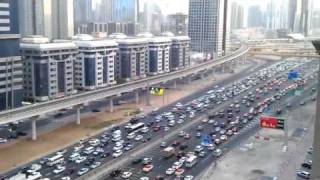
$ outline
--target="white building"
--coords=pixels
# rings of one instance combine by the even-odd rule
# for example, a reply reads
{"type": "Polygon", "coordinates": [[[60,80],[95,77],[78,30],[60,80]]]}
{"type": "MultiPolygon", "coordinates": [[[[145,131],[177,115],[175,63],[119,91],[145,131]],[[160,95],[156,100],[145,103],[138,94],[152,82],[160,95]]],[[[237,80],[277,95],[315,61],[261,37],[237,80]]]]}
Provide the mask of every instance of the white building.
{"type": "Polygon", "coordinates": [[[27,100],[34,101],[44,101],[73,94],[77,92],[74,89],[74,78],[73,67],[74,61],[78,52],[76,46],[73,42],[64,40],[50,42],[48,38],[37,36],[32,37],[24,38],[20,44],[20,47],[22,58],[25,64],[24,96],[27,100]]]}
{"type": "Polygon", "coordinates": [[[82,90],[91,90],[111,85],[116,84],[115,77],[115,65],[116,53],[118,49],[118,44],[113,40],[109,40],[95,39],[91,36],[87,35],[77,35],[73,37],[74,42],[79,49],[79,53],[75,61],[74,66],[75,88],[82,90]]]}
{"type": "Polygon", "coordinates": [[[145,78],[148,71],[148,58],[149,60],[148,53],[148,42],[146,39],[140,38],[135,38],[133,37],[129,38],[122,34],[117,33],[117,34],[112,35],[109,37],[115,38],[119,46],[119,49],[117,54],[116,67],[116,73],[117,79],[124,81],[134,80],[136,79],[145,78]]]}

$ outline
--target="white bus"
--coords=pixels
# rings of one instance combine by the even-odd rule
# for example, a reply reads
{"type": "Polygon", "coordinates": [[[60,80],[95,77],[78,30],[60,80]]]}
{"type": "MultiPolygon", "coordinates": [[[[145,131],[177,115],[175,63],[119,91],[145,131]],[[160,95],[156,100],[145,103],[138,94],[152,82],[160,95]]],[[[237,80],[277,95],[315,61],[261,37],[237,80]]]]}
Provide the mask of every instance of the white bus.
{"type": "Polygon", "coordinates": [[[140,123],[134,124],[129,127],[128,126],[127,132],[129,133],[133,133],[134,132],[135,133],[141,131],[141,129],[145,127],[145,124],[141,122],[140,123]]]}
{"type": "Polygon", "coordinates": [[[47,164],[48,166],[52,166],[63,162],[64,160],[64,156],[62,154],[58,154],[52,157],[47,159],[47,164]]]}
{"type": "Polygon", "coordinates": [[[187,168],[192,168],[197,162],[197,156],[193,155],[190,155],[187,159],[185,165],[187,168]]]}
{"type": "Polygon", "coordinates": [[[20,173],[17,174],[9,178],[8,180],[36,180],[41,178],[42,176],[40,172],[29,172],[29,174],[28,175],[20,172],[20,173]]]}

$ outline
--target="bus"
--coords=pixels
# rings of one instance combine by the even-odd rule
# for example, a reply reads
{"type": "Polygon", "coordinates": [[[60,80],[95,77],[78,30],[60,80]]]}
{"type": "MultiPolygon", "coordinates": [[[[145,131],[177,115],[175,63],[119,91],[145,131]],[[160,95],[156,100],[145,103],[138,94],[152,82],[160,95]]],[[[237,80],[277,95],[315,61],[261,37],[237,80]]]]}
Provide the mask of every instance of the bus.
{"type": "Polygon", "coordinates": [[[130,133],[135,133],[141,131],[142,128],[145,127],[145,124],[141,122],[140,123],[134,124],[129,127],[128,126],[127,132],[130,133]]]}
{"type": "Polygon", "coordinates": [[[197,156],[193,155],[190,155],[187,159],[185,165],[187,168],[192,168],[197,162],[197,156]]]}
{"type": "Polygon", "coordinates": [[[40,179],[42,176],[40,172],[29,172],[28,174],[22,173],[21,172],[9,178],[8,180],[33,180],[40,179]]]}
{"type": "Polygon", "coordinates": [[[52,157],[47,159],[47,163],[45,163],[49,166],[53,166],[57,164],[62,163],[64,160],[64,156],[62,154],[58,154],[52,157]]]}

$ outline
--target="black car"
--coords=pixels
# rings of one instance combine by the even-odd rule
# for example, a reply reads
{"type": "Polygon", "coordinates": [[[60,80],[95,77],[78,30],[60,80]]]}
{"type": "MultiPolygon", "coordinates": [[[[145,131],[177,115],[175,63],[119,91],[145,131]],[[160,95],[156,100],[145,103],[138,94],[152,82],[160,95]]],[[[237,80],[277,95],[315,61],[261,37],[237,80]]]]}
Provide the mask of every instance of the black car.
{"type": "Polygon", "coordinates": [[[137,158],[139,159],[134,159],[132,162],[133,165],[138,164],[139,164],[144,160],[141,158],[137,158]]]}
{"type": "Polygon", "coordinates": [[[307,162],[303,163],[301,165],[303,168],[310,169],[312,168],[312,164],[311,164],[307,162]]]}
{"type": "Polygon", "coordinates": [[[113,171],[108,175],[111,177],[118,177],[122,172],[122,171],[118,169],[113,171]]]}

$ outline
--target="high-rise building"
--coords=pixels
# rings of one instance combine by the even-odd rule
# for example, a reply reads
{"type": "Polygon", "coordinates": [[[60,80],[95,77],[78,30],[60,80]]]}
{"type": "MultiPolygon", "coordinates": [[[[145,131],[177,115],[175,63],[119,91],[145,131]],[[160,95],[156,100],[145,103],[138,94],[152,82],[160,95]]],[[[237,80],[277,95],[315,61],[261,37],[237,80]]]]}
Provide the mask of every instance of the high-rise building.
{"type": "Polygon", "coordinates": [[[22,1],[18,1],[19,7],[19,24],[22,37],[24,37],[30,35],[42,35],[47,37],[52,38],[53,29],[52,24],[52,0],[24,0],[22,1]]]}
{"type": "Polygon", "coordinates": [[[76,33],[80,33],[82,32],[82,28],[81,25],[86,24],[89,22],[93,21],[93,15],[94,17],[92,10],[92,0],[74,0],[74,23],[75,31],[76,33]]]}
{"type": "Polygon", "coordinates": [[[115,63],[116,53],[118,49],[118,44],[113,40],[96,40],[92,37],[88,35],[77,35],[73,37],[74,42],[79,50],[79,54],[78,54],[74,64],[74,69],[75,87],[79,90],[91,90],[111,85],[116,84],[114,71],[115,67],[115,63]]]}
{"type": "Polygon", "coordinates": [[[162,12],[159,6],[153,1],[147,1],[144,3],[144,7],[141,19],[140,20],[142,25],[144,26],[143,29],[146,32],[150,32],[154,34],[159,34],[161,31],[162,26],[163,22],[163,17],[162,12]]]}
{"type": "Polygon", "coordinates": [[[244,16],[244,10],[243,6],[242,6],[236,2],[232,2],[231,7],[231,20],[230,24],[232,25],[230,25],[231,27],[229,28],[234,29],[238,29],[243,28],[244,16]]]}
{"type": "Polygon", "coordinates": [[[222,55],[223,51],[224,27],[226,27],[224,23],[225,17],[225,0],[189,0],[189,18],[188,33],[191,40],[191,49],[194,51],[202,52],[216,56],[222,55]]]}
{"type": "Polygon", "coordinates": [[[19,40],[20,38],[18,24],[18,11],[17,0],[0,0],[1,13],[0,20],[0,83],[0,110],[4,110],[12,108],[21,106],[23,98],[23,65],[19,51],[19,40]]]}
{"type": "Polygon", "coordinates": [[[73,6],[73,0],[53,0],[52,7],[52,19],[53,25],[52,23],[53,31],[53,38],[56,39],[64,39],[71,38],[74,34],[74,20],[73,15],[74,17],[73,6]]]}
{"type": "Polygon", "coordinates": [[[47,38],[37,36],[33,37],[24,38],[20,44],[21,54],[23,58],[25,71],[24,86],[24,97],[29,101],[35,102],[40,101],[45,101],[56,98],[74,94],[75,93],[74,86],[74,62],[78,53],[78,50],[76,46],[73,42],[64,40],[56,40],[52,42],[47,38]]]}
{"type": "Polygon", "coordinates": [[[68,38],[74,35],[74,30],[73,7],[73,0],[25,0],[21,1],[18,1],[19,5],[19,22],[22,36],[35,35],[42,35],[49,38],[62,39],[68,38]]]}
{"type": "Polygon", "coordinates": [[[138,10],[139,4],[138,0],[113,0],[112,5],[112,21],[117,22],[137,22],[138,14],[138,10]]]}
{"type": "Polygon", "coordinates": [[[187,21],[188,15],[181,13],[175,13],[177,14],[172,14],[167,16],[167,19],[165,24],[163,25],[162,29],[163,33],[165,31],[169,31],[177,35],[186,35],[187,33],[187,21]]]}
{"type": "Polygon", "coordinates": [[[296,33],[302,33],[306,35],[308,35],[310,30],[311,24],[312,5],[312,1],[310,0],[290,0],[289,3],[289,13],[288,17],[289,27],[290,31],[296,33]]]}
{"type": "Polygon", "coordinates": [[[249,6],[248,15],[248,19],[247,21],[248,27],[264,27],[263,13],[262,12],[260,6],[251,6],[250,8],[249,6]]]}

